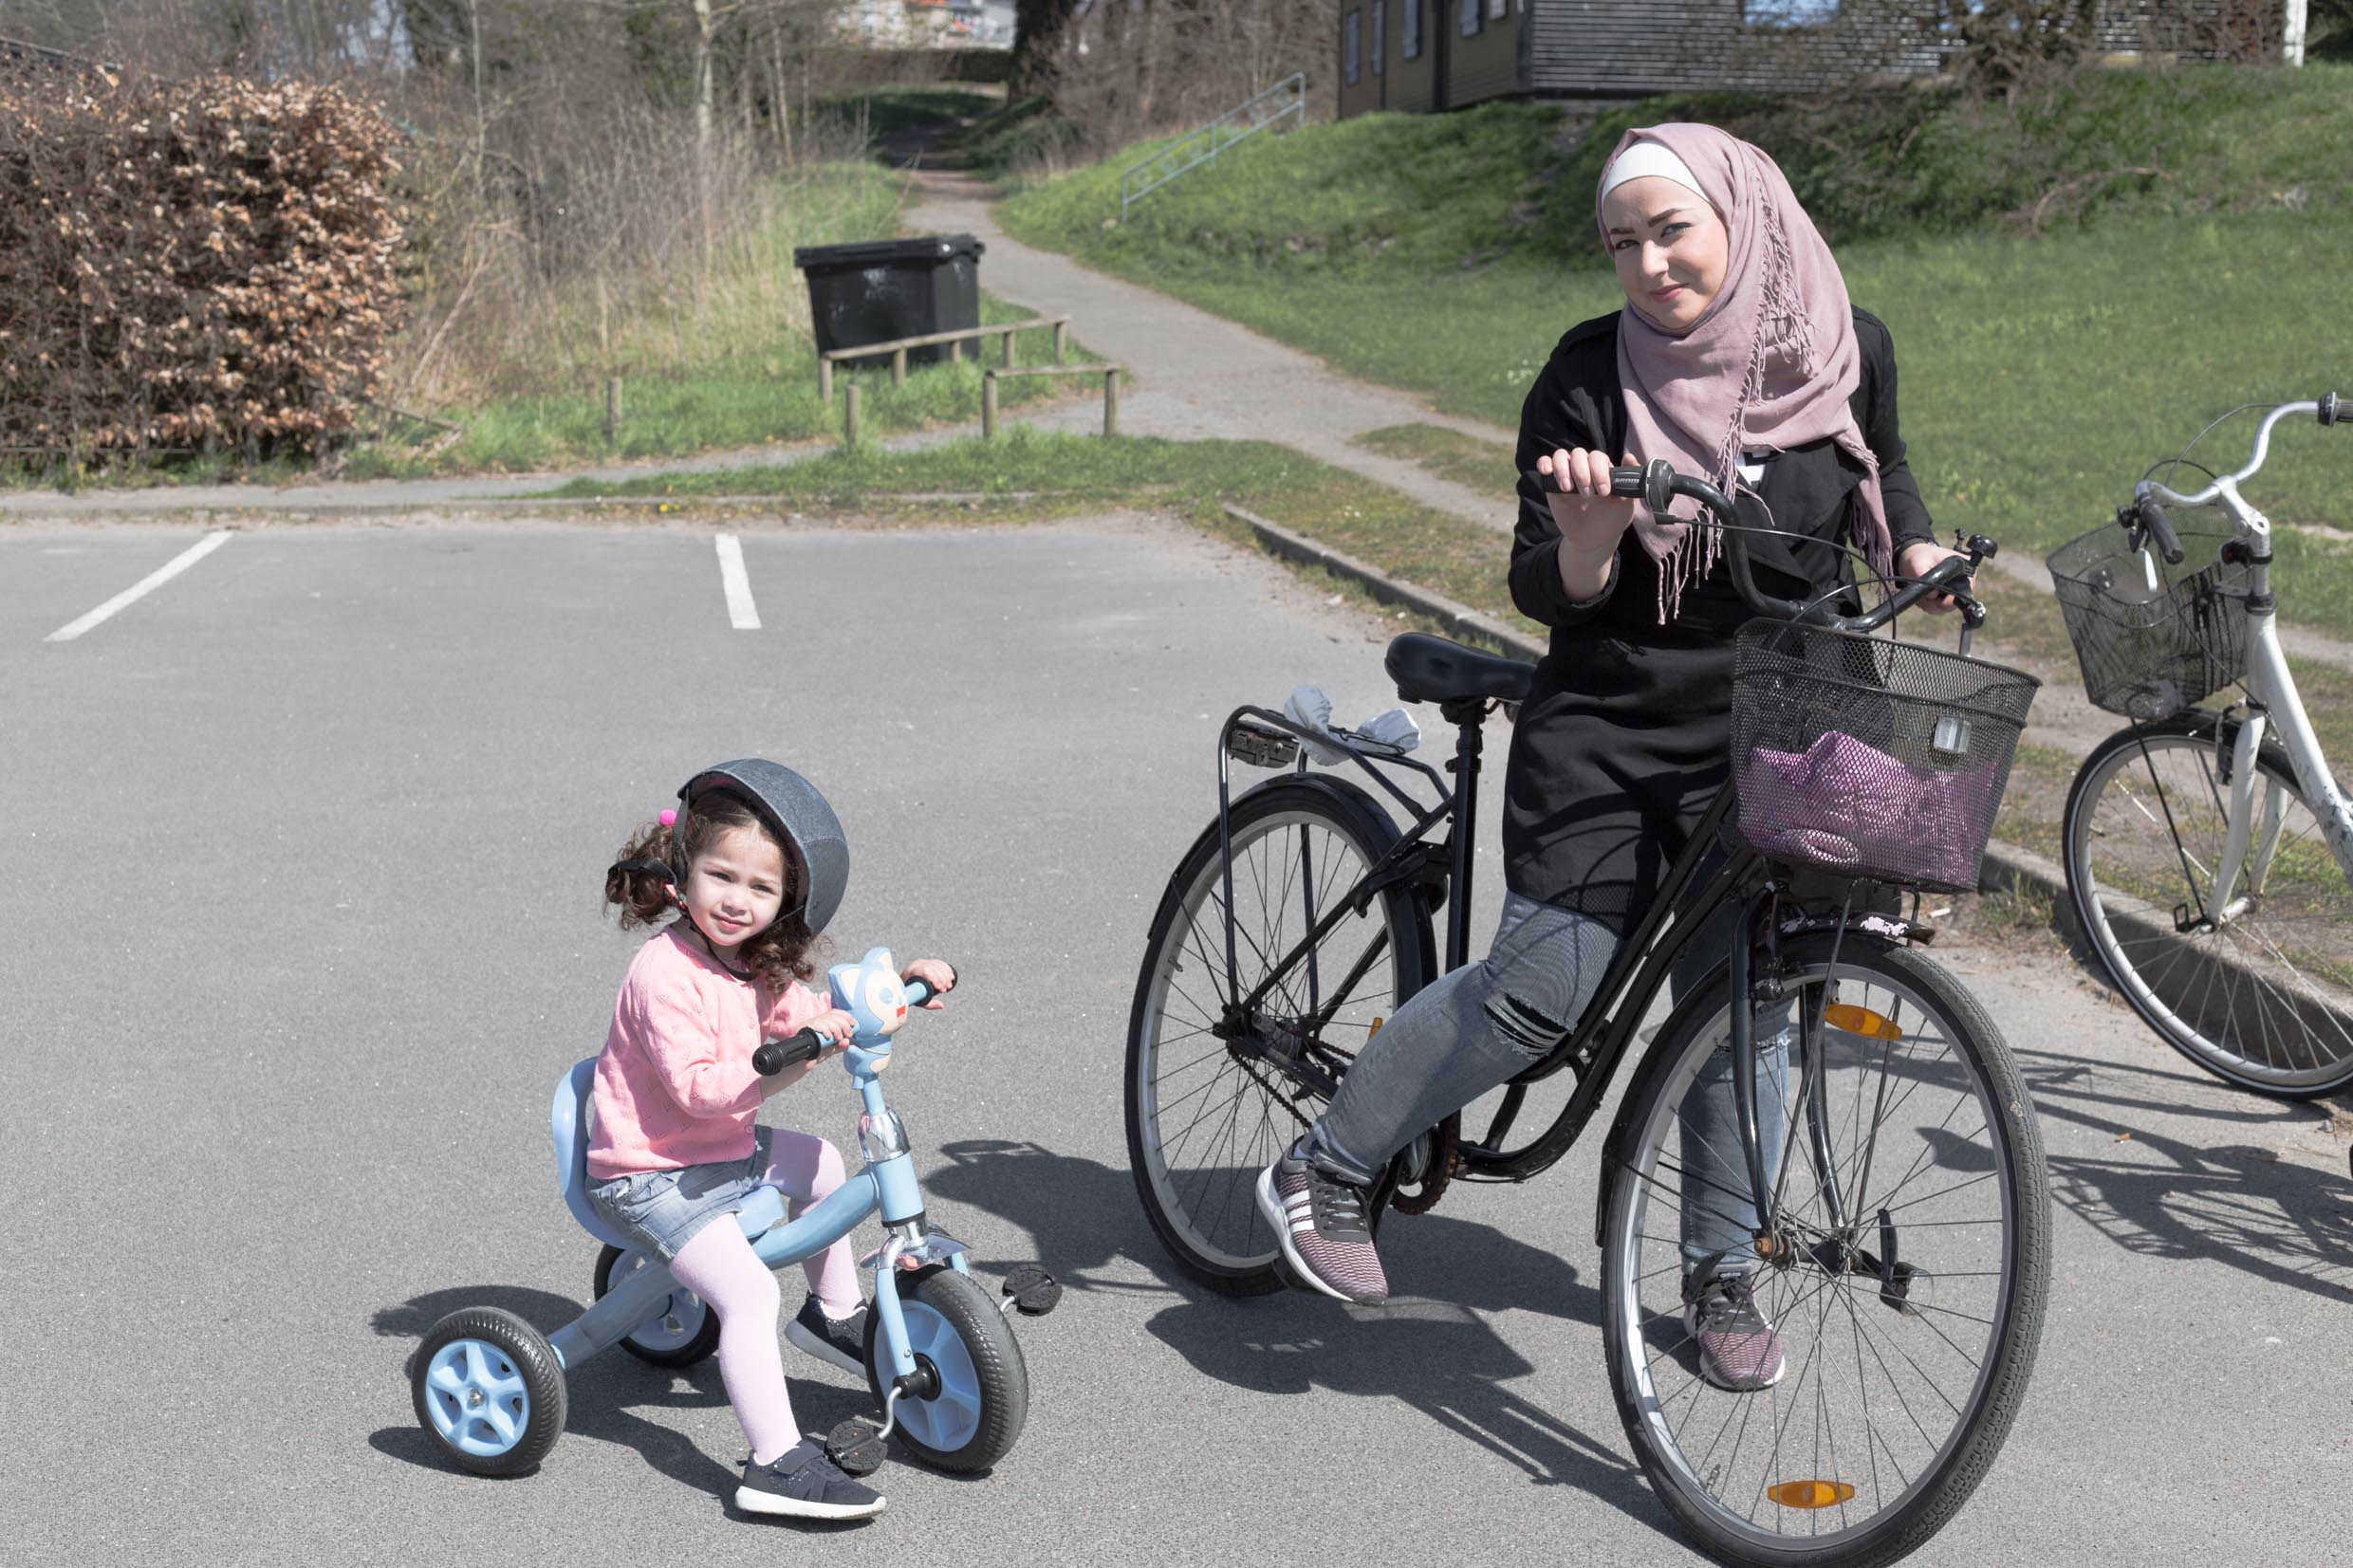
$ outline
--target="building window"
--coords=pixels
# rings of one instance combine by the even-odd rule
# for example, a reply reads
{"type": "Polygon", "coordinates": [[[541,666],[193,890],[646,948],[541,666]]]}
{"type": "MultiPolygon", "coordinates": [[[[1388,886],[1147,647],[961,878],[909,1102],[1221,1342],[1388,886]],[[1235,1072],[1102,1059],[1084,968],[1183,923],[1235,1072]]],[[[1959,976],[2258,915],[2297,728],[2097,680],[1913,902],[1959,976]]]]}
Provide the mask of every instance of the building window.
{"type": "Polygon", "coordinates": [[[1404,59],[1417,59],[1421,52],[1421,14],[1423,0],[1402,0],[1401,18],[1400,57],[1404,59]]]}
{"type": "Polygon", "coordinates": [[[1781,29],[1800,28],[1826,25],[1835,19],[1840,8],[1837,0],[1742,0],[1743,23],[1751,28],[1781,29]]]}
{"type": "Polygon", "coordinates": [[[1384,74],[1385,22],[1386,0],[1371,0],[1370,61],[1372,73],[1377,77],[1384,74]]]}
{"type": "Polygon", "coordinates": [[[1487,0],[1486,16],[1489,21],[1506,18],[1509,0],[1487,0]]]}
{"type": "Polygon", "coordinates": [[[1475,36],[1482,30],[1483,0],[1458,0],[1458,30],[1461,36],[1475,36]]]}
{"type": "Polygon", "coordinates": [[[1343,56],[1344,84],[1352,86],[1359,83],[1361,74],[1360,60],[1360,41],[1361,12],[1351,9],[1343,18],[1343,56]]]}

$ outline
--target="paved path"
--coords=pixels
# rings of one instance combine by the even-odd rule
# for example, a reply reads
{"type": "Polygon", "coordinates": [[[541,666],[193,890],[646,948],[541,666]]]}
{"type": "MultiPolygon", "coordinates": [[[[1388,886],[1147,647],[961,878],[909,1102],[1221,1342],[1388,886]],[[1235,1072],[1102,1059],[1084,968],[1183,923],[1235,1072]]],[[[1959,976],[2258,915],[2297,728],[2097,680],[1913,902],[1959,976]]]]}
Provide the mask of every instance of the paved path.
{"type": "MultiPolygon", "coordinates": [[[[1292,1296],[1232,1302],[1170,1277],[1131,1189],[1120,1098],[1134,968],[1166,873],[1212,811],[1214,716],[1316,680],[1348,717],[1387,703],[1378,657],[1387,628],[1224,542],[1129,518],[986,529],[742,528],[739,541],[761,629],[733,630],[709,528],[494,524],[250,527],[74,641],[43,640],[190,547],[184,526],[0,529],[0,677],[25,744],[0,751],[0,819],[26,911],[1,957],[0,1171],[25,1259],[0,1307],[10,1411],[0,1430],[0,1536],[16,1560],[77,1568],[517,1562],[903,1563],[927,1551],[989,1563],[1698,1562],[1633,1468],[1603,1371],[1590,1147],[1528,1188],[1464,1187],[1383,1232],[1397,1299],[1379,1311],[1292,1296]],[[969,1481],[892,1464],[883,1520],[825,1533],[741,1522],[722,1504],[742,1443],[713,1364],[671,1374],[611,1353],[576,1370],[566,1434],[537,1475],[501,1484],[454,1475],[423,1448],[401,1367],[426,1327],[457,1306],[495,1303],[552,1329],[585,1302],[595,1251],[557,1201],[543,1118],[556,1076],[600,1042],[634,939],[597,918],[597,886],[619,835],[660,805],[687,766],[750,747],[782,751],[825,783],[852,831],[858,870],[836,935],[952,956],[969,984],[946,1013],[911,1024],[893,1082],[938,1222],[972,1244],[984,1279],[1038,1257],[1072,1286],[1060,1314],[1018,1326],[1035,1391],[1028,1431],[992,1475],[969,1481]]],[[[2345,1529],[2325,1482],[2353,1467],[2353,1416],[2339,1372],[2353,1293],[2353,1184],[2323,1110],[2237,1096],[2187,1067],[2034,940],[1940,942],[2018,1050],[2050,1144],[2057,1248],[2049,1321],[2025,1413],[1982,1489],[1918,1562],[2317,1567],[2344,1560],[2345,1529]]],[[[833,1076],[780,1095],[766,1115],[848,1143],[855,1108],[833,1076]]],[[[855,1382],[787,1352],[797,1415],[822,1429],[866,1403],[855,1382]]]]}

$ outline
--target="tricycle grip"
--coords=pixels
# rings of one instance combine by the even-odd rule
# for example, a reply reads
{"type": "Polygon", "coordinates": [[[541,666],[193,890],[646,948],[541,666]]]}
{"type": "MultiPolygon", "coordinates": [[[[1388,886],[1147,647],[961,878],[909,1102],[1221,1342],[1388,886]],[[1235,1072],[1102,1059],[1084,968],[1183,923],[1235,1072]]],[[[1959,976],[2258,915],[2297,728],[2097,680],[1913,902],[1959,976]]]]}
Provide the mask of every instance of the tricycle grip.
{"type": "Polygon", "coordinates": [[[764,1076],[773,1076],[787,1066],[816,1060],[824,1051],[826,1040],[812,1028],[805,1027],[787,1039],[767,1041],[754,1051],[752,1061],[755,1071],[764,1076]]]}

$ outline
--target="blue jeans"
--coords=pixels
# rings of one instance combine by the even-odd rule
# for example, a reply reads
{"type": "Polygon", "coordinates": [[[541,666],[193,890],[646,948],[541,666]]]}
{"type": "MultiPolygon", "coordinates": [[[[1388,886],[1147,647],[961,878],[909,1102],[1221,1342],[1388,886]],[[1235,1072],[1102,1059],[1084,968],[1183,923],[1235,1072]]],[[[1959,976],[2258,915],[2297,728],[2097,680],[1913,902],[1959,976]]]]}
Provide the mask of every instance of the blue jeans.
{"type": "MultiPolygon", "coordinates": [[[[1488,956],[1439,978],[1404,1003],[1362,1052],[1307,1136],[1312,1156],[1320,1167],[1358,1183],[1370,1182],[1393,1154],[1422,1131],[1528,1068],[1566,1037],[1590,1004],[1621,939],[1613,930],[1593,917],[1508,894],[1488,956]]],[[[1728,1028],[1719,1052],[1705,1064],[1678,1110],[1684,1175],[1679,1239],[1687,1264],[1695,1270],[1712,1259],[1748,1259],[1757,1219],[1738,1136],[1728,1028]]],[[[1758,1012],[1758,1118],[1769,1178],[1775,1170],[1786,1123],[1787,1052],[1794,1003],[1758,1012]]],[[[1670,971],[1670,995],[1677,1000],[1722,962],[1739,912],[1727,907],[1699,931],[1670,971]]]]}

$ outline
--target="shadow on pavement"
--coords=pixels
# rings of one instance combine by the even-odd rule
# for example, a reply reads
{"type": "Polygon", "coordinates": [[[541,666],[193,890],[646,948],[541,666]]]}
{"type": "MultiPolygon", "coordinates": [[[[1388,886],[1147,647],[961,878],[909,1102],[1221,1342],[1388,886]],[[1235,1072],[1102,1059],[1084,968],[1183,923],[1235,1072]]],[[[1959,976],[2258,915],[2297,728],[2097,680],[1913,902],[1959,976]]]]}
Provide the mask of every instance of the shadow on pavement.
{"type": "Polygon", "coordinates": [[[2329,1301],[2353,1302],[2353,1179],[2277,1157],[2273,1150],[2244,1142],[2199,1145],[2151,1129],[2158,1117],[2192,1117],[2259,1129],[2325,1120],[2325,1109],[2252,1098],[2225,1110],[2111,1093],[2116,1074],[2055,1053],[2019,1050],[2015,1054],[2043,1118],[2108,1136],[2116,1154],[2048,1153],[2053,1196],[2122,1249],[2147,1257],[2208,1259],[2329,1301]]]}
{"type": "MultiPolygon", "coordinates": [[[[1446,1430],[1519,1467],[1537,1484],[1575,1485],[1666,1534],[1672,1525],[1630,1461],[1506,1386],[1535,1371],[1480,1315],[1516,1309],[1588,1329],[1601,1323],[1601,1299],[1565,1261],[1485,1226],[1435,1215],[1389,1217],[1381,1233],[1395,1285],[1445,1293],[1446,1301],[1403,1297],[1381,1309],[1358,1309],[1297,1293],[1234,1301],[1176,1281],[1143,1214],[1128,1171],[1029,1143],[968,1139],[943,1148],[948,1164],[926,1169],[927,1189],[1002,1218],[1029,1234],[1039,1261],[1074,1291],[1144,1293],[1172,1299],[1145,1326],[1207,1378],[1253,1392],[1300,1394],[1319,1388],[1356,1397],[1403,1400],[1446,1430]],[[1156,1276],[1149,1285],[1100,1277],[1116,1258],[1140,1264],[1156,1276]]],[[[1590,1374],[1606,1377],[1596,1337],[1590,1374]]]]}
{"type": "MultiPolygon", "coordinates": [[[[730,1458],[714,1458],[661,1421],[659,1411],[725,1406],[728,1402],[715,1356],[686,1369],[650,1367],[616,1347],[568,1372],[566,1438],[588,1438],[634,1448],[652,1469],[692,1489],[732,1498],[741,1467],[740,1442],[730,1458]]],[[[508,1285],[483,1285],[433,1291],[374,1313],[370,1325],[379,1336],[420,1340],[444,1316],[466,1307],[491,1307],[513,1313],[545,1336],[579,1318],[584,1305],[553,1293],[508,1285]]],[[[787,1353],[786,1363],[795,1421],[804,1431],[824,1432],[841,1420],[874,1410],[866,1389],[793,1378],[798,1353],[787,1353]]],[[[369,1445],[388,1457],[454,1475],[468,1475],[448,1462],[419,1427],[410,1423],[371,1433],[369,1445]]]]}

